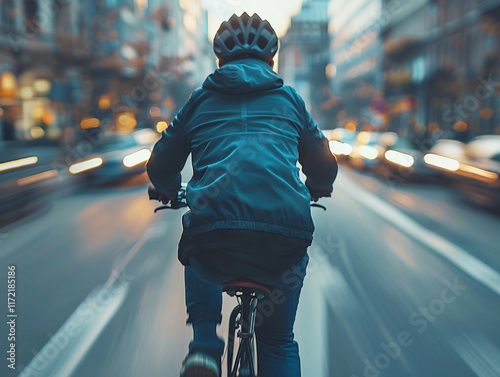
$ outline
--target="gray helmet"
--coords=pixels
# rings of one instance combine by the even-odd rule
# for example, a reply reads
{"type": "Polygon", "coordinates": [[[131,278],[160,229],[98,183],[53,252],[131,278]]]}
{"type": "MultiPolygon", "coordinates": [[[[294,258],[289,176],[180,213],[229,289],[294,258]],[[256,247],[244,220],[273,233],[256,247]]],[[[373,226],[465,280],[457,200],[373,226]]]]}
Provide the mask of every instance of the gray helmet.
{"type": "Polygon", "coordinates": [[[251,17],[245,12],[239,17],[234,14],[229,20],[222,23],[214,38],[214,54],[221,60],[228,61],[247,56],[251,56],[263,60],[267,60],[275,55],[278,49],[278,38],[275,31],[267,20],[262,20],[256,13],[251,17]]]}

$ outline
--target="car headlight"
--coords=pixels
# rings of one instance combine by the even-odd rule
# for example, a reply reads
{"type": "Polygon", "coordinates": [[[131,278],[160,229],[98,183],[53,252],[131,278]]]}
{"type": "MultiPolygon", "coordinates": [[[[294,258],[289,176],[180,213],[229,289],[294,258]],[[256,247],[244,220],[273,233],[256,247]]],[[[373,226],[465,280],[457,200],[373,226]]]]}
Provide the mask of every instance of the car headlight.
{"type": "Polygon", "coordinates": [[[98,157],[77,163],[74,164],[69,167],[69,172],[72,174],[76,174],[96,168],[102,165],[103,163],[103,159],[99,157],[98,157]]]}
{"type": "Polygon", "coordinates": [[[398,165],[408,168],[414,165],[414,159],[411,155],[393,150],[390,150],[385,152],[385,158],[389,161],[398,165]]]}
{"type": "Polygon", "coordinates": [[[38,162],[38,158],[35,156],[31,157],[29,157],[21,159],[0,163],[0,171],[4,171],[17,168],[19,167],[23,167],[29,165],[35,164],[38,162]]]}
{"type": "Polygon", "coordinates": [[[424,161],[426,164],[440,168],[451,171],[457,171],[460,167],[460,163],[456,160],[446,157],[440,155],[432,154],[426,154],[424,157],[424,161]]]}
{"type": "Polygon", "coordinates": [[[138,165],[142,163],[146,163],[149,159],[151,155],[151,151],[148,149],[142,149],[136,152],[135,152],[128,155],[123,158],[122,162],[125,167],[130,168],[138,165]]]}

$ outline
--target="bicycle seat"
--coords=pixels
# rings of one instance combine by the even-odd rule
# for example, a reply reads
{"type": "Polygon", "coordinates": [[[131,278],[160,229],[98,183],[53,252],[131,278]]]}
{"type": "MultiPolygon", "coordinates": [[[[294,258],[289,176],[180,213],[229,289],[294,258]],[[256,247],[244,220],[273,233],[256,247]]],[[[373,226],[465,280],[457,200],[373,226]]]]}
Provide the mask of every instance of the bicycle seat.
{"type": "Polygon", "coordinates": [[[271,295],[271,288],[263,284],[252,280],[246,279],[236,279],[223,284],[222,289],[223,291],[228,293],[228,295],[233,296],[237,295],[238,291],[242,294],[251,294],[267,296],[271,295]]]}

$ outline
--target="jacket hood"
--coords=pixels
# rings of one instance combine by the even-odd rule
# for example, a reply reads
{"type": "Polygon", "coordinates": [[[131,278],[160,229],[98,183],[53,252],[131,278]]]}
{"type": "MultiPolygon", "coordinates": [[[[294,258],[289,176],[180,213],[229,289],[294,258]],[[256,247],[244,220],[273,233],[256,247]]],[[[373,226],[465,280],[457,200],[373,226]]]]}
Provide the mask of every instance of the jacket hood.
{"type": "Polygon", "coordinates": [[[203,84],[203,88],[220,92],[227,94],[247,94],[283,87],[283,79],[275,73],[267,63],[261,60],[255,59],[241,59],[227,63],[208,76],[203,84]]]}

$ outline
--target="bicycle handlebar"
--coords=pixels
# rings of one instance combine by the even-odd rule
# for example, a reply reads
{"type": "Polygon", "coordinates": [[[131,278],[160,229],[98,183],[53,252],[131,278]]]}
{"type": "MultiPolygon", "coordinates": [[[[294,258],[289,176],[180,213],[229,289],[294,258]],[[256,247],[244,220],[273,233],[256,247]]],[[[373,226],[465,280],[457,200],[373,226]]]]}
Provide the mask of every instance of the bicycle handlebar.
{"type": "Polygon", "coordinates": [[[186,197],[186,189],[187,185],[186,183],[182,183],[180,188],[175,199],[166,200],[166,198],[161,195],[152,184],[148,188],[148,195],[150,200],[155,200],[164,202],[165,204],[159,207],[154,210],[155,213],[160,210],[167,209],[179,209],[187,206],[186,197]]]}
{"type": "MultiPolygon", "coordinates": [[[[187,183],[182,183],[176,198],[172,200],[166,200],[156,189],[153,185],[149,185],[148,190],[148,195],[150,200],[162,201],[166,204],[156,208],[154,212],[158,212],[159,210],[168,209],[179,209],[187,206],[186,195],[187,183]]],[[[320,204],[316,203],[311,203],[311,207],[320,208],[326,211],[326,207],[320,204]]]]}
{"type": "Polygon", "coordinates": [[[161,196],[159,192],[157,191],[153,185],[149,185],[148,190],[148,194],[149,200],[154,200],[161,201],[161,196]]]}

